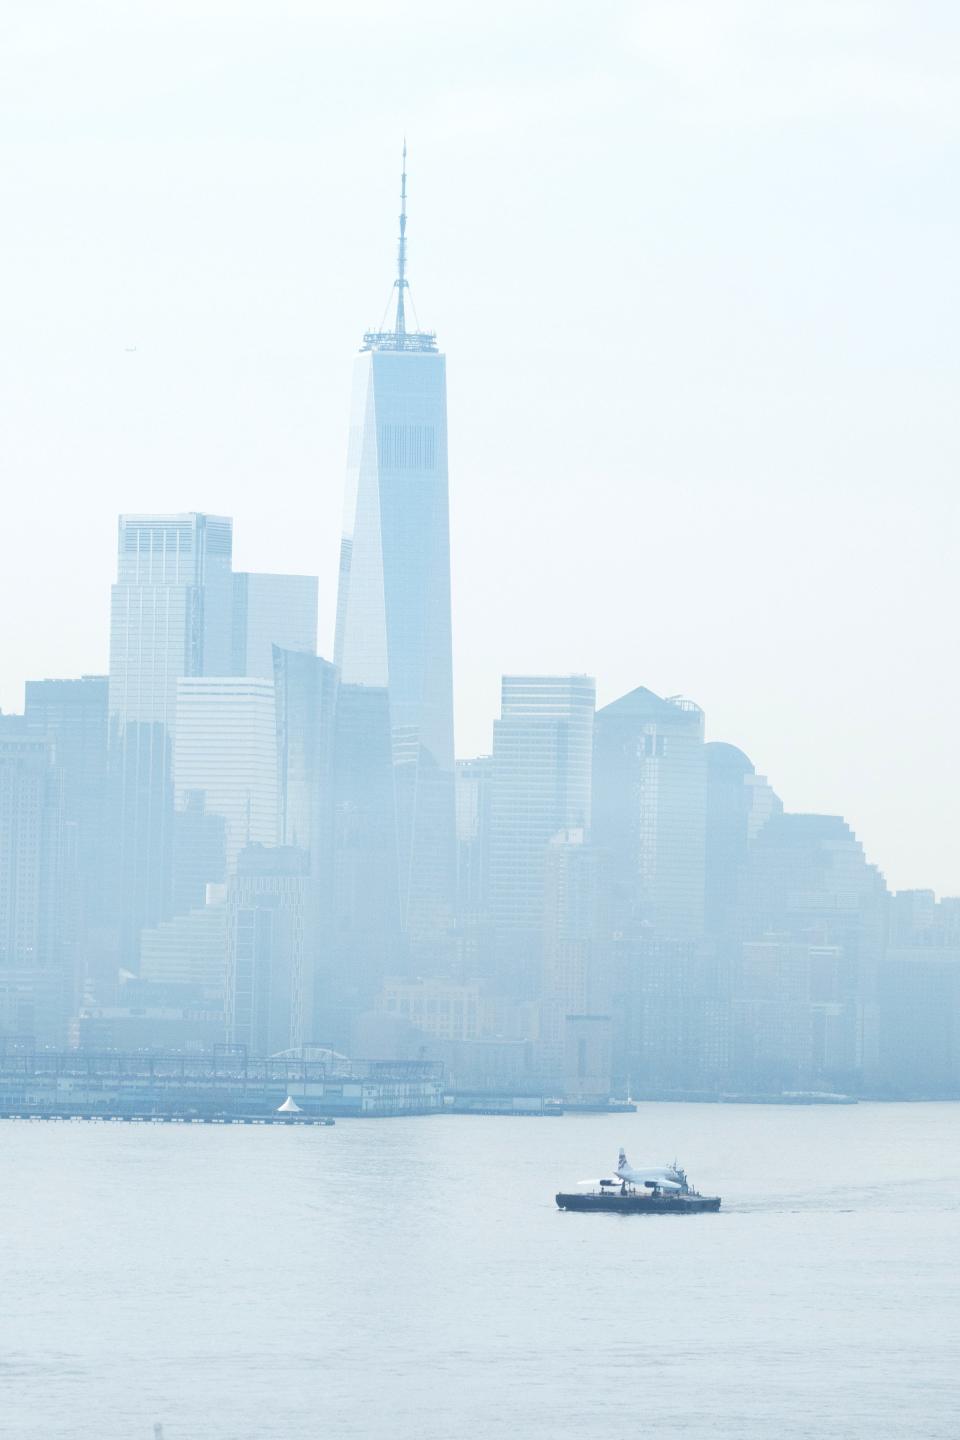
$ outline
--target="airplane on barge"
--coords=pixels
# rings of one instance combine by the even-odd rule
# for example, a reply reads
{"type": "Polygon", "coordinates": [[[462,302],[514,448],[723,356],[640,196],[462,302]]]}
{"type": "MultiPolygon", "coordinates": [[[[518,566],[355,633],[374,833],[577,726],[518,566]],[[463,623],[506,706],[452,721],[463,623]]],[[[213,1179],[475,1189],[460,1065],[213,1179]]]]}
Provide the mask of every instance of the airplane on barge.
{"type": "Polygon", "coordinates": [[[721,1204],[720,1196],[704,1196],[691,1187],[684,1170],[675,1163],[672,1167],[639,1169],[630,1166],[624,1151],[621,1147],[615,1177],[579,1183],[597,1187],[589,1191],[561,1192],[555,1196],[557,1207],[565,1211],[643,1214],[684,1214],[719,1211],[721,1204]]]}

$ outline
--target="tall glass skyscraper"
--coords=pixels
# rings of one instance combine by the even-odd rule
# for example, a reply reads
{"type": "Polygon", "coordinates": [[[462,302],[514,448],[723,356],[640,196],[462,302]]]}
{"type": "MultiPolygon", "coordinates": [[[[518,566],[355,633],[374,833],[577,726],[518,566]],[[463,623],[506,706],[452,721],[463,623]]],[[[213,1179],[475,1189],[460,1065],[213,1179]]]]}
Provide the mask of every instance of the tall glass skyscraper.
{"type": "Polygon", "coordinates": [[[445,362],[432,333],[406,328],[406,174],[402,182],[396,318],[393,330],[367,332],[355,363],[334,659],[344,684],[385,688],[389,695],[396,797],[401,915],[411,949],[420,959],[438,953],[452,913],[455,884],[454,766],[445,362]]]}
{"type": "Polygon", "coordinates": [[[697,705],[680,697],[662,698],[641,686],[596,712],[593,778],[593,840],[610,855],[615,928],[628,933],[641,927],[655,939],[683,941],[701,938],[704,928],[706,798],[707,775],[704,748],[704,714],[697,705]]]}
{"type": "Polygon", "coordinates": [[[165,918],[169,911],[173,817],[172,747],[178,678],[189,676],[230,674],[232,636],[232,520],[198,513],[159,515],[122,515],[119,522],[117,583],[112,588],[109,697],[110,732],[119,855],[117,880],[121,954],[126,964],[136,969],[140,930],[165,918]]]}
{"type": "Polygon", "coordinates": [[[494,724],[491,805],[490,868],[490,899],[495,931],[499,983],[504,992],[523,999],[533,998],[540,986],[548,844],[560,831],[589,830],[591,813],[591,773],[596,681],[586,675],[562,676],[504,676],[502,681],[501,716],[494,724]]]}

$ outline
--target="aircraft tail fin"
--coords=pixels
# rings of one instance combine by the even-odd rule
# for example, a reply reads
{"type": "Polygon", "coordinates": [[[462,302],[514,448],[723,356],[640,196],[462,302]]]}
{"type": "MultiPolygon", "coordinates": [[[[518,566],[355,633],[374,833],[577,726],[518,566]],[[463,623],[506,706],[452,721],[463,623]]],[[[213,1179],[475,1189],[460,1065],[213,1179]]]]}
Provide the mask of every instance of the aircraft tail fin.
{"type": "Polygon", "coordinates": [[[621,1172],[624,1168],[628,1168],[628,1162],[625,1150],[622,1146],[619,1151],[617,1170],[621,1172]]]}

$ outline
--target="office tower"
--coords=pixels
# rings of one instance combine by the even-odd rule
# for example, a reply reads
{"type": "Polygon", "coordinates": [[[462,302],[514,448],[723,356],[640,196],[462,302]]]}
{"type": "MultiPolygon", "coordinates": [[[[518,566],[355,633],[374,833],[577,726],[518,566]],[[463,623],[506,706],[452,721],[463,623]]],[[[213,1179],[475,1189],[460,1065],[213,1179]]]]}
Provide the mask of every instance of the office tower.
{"type": "Polygon", "coordinates": [[[279,844],[298,847],[309,855],[309,882],[306,909],[307,948],[314,1006],[310,1033],[340,1049],[351,1049],[356,1018],[372,1005],[384,975],[404,970],[400,922],[394,775],[389,701],[386,689],[339,684],[336,667],[321,658],[274,647],[278,758],[279,844]]]}
{"type": "Polygon", "coordinates": [[[486,920],[489,914],[490,814],[493,773],[493,756],[457,760],[455,770],[457,860],[457,898],[456,913],[459,926],[486,920]]]}
{"type": "Polygon", "coordinates": [[[426,963],[439,963],[453,909],[455,878],[454,770],[445,364],[432,333],[406,329],[406,173],[403,165],[396,320],[393,329],[366,333],[355,365],[334,658],[345,684],[385,688],[389,694],[395,780],[401,913],[413,953],[426,963]]]}
{"type": "Polygon", "coordinates": [[[874,1077],[878,1064],[878,1033],[877,982],[886,929],[887,891],[882,875],[865,858],[862,846],[841,816],[784,813],[771,816],[751,844],[741,892],[739,928],[743,941],[768,941],[771,937],[802,946],[838,948],[839,954],[836,994],[853,1018],[848,1072],[874,1077]]]}
{"type": "Polygon", "coordinates": [[[407,974],[408,960],[401,924],[394,773],[389,698],[386,689],[340,684],[337,700],[333,763],[333,803],[334,849],[331,944],[319,954],[318,1007],[319,1038],[339,1049],[351,1050],[357,1018],[371,1008],[385,976],[407,974]]]}
{"type": "Polygon", "coordinates": [[[706,783],[703,712],[691,702],[678,697],[662,699],[641,686],[597,712],[594,753],[594,842],[610,854],[615,928],[622,931],[643,928],[659,938],[683,940],[701,936],[704,926],[706,783]]]}
{"type": "Polygon", "coordinates": [[[204,676],[177,680],[174,756],[175,805],[184,806],[192,793],[203,792],[206,812],[223,816],[226,822],[225,845],[227,873],[233,871],[239,851],[250,844],[274,845],[277,837],[277,781],[276,730],[273,680],[268,678],[204,676]]]}
{"type": "Polygon", "coordinates": [[[848,965],[843,946],[809,943],[773,934],[765,939],[745,942],[735,980],[732,1003],[731,1063],[734,1081],[747,1090],[759,1091],[835,1089],[857,1083],[862,1069],[860,1006],[848,987],[848,965]]]}
{"type": "Polygon", "coordinates": [[[517,999],[532,999],[538,992],[541,975],[544,887],[548,843],[560,831],[589,828],[591,816],[591,773],[595,688],[592,677],[574,676],[504,676],[502,681],[501,716],[494,724],[491,803],[490,880],[491,913],[495,927],[498,981],[503,991],[517,999]]]}
{"type": "Polygon", "coordinates": [[[297,848],[308,857],[304,901],[304,963],[311,971],[306,989],[314,1009],[304,1020],[305,1033],[311,1037],[328,1034],[326,1011],[330,1003],[329,980],[337,965],[334,949],[334,795],[333,764],[339,683],[336,667],[318,656],[274,646],[273,653],[277,732],[278,844],[297,848]]]}
{"type": "Polygon", "coordinates": [[[309,901],[309,857],[297,847],[266,847],[254,845],[242,851],[228,885],[227,926],[226,1022],[229,1043],[246,1046],[251,1055],[262,1056],[301,1046],[311,1038],[306,1028],[313,1010],[310,967],[305,962],[305,922],[309,901]]]}
{"type": "Polygon", "coordinates": [[[73,1002],[72,976],[65,971],[61,941],[62,903],[62,778],[54,763],[53,745],[46,737],[30,731],[23,716],[0,716],[0,1034],[30,1036],[46,1043],[64,1043],[63,1026],[73,1002]]]}
{"type": "Polygon", "coordinates": [[[274,678],[276,713],[278,809],[278,844],[302,848],[311,855],[311,872],[319,876],[329,858],[332,829],[332,769],[338,686],[337,668],[324,659],[302,651],[286,649],[278,645],[273,647],[270,673],[274,678]]]}
{"type": "Polygon", "coordinates": [[[708,742],[704,747],[706,768],[705,875],[705,928],[707,933],[718,938],[731,936],[736,930],[739,892],[750,844],[772,813],[782,813],[782,805],[765,778],[756,774],[754,766],[745,754],[734,746],[720,742],[708,742]]]}
{"type": "Polygon", "coordinates": [[[272,649],[274,645],[287,649],[315,654],[317,645],[318,579],[313,576],[235,572],[233,578],[232,623],[232,658],[228,674],[271,678],[273,674],[272,649]]]}
{"type": "Polygon", "coordinates": [[[616,1074],[627,1083],[628,1092],[636,1096],[676,1097],[720,1089],[728,1077],[730,1044],[730,997],[726,968],[718,964],[716,946],[703,940],[660,939],[643,929],[617,936],[614,947],[616,1046],[616,1074]]]}
{"type": "Polygon", "coordinates": [[[24,716],[28,730],[51,740],[55,765],[62,775],[62,810],[64,826],[72,828],[76,841],[79,918],[83,934],[108,921],[105,899],[108,859],[108,679],[104,676],[84,676],[78,679],[47,679],[26,682],[24,716]]]}
{"type": "Polygon", "coordinates": [[[102,676],[85,676],[78,679],[47,679],[26,682],[24,715],[28,730],[51,741],[55,766],[61,778],[63,832],[60,875],[61,897],[61,939],[64,961],[75,978],[77,990],[108,997],[113,992],[117,973],[116,892],[116,855],[109,798],[108,749],[108,679],[102,676]]]}
{"type": "Polygon", "coordinates": [[[163,922],[158,927],[143,930],[141,938],[141,980],[146,986],[163,986],[169,991],[177,986],[223,999],[226,971],[226,886],[209,886],[209,902],[163,922]]]}
{"type": "Polygon", "coordinates": [[[946,897],[938,903],[932,891],[898,891],[890,901],[889,947],[881,965],[879,992],[880,1014],[880,1062],[878,1080],[884,1094],[894,1096],[955,1098],[960,1092],[960,900],[946,897]]]}
{"type": "Polygon", "coordinates": [[[227,823],[225,816],[208,810],[205,790],[183,790],[173,819],[172,872],[172,894],[171,913],[175,916],[184,915],[204,905],[208,886],[225,884],[227,875],[226,831],[227,823]]]}
{"type": "Polygon", "coordinates": [[[123,515],[119,519],[117,581],[112,590],[109,693],[112,794],[119,851],[117,870],[121,953],[127,966],[136,969],[140,928],[158,923],[169,913],[173,814],[173,744],[177,680],[186,676],[228,674],[232,656],[232,521],[194,513],[173,515],[123,515]]]}
{"type": "Polygon", "coordinates": [[[547,847],[544,893],[543,967],[540,1035],[549,1074],[562,1076],[569,1017],[609,1016],[611,1005],[609,962],[610,950],[606,857],[588,842],[583,829],[562,831],[552,837],[547,847]]]}

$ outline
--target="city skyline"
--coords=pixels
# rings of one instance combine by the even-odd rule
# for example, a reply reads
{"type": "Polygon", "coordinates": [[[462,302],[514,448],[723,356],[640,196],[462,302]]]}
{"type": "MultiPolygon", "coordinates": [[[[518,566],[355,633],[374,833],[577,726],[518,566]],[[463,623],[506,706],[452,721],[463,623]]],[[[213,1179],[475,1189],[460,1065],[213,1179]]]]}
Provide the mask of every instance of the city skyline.
{"type": "Polygon", "coordinates": [[[0,1414],[18,1438],[439,1440],[653,1427],[663,1440],[760,1440],[838,1433],[855,1440],[953,1436],[956,1214],[960,1207],[960,852],[949,797],[960,790],[958,613],[960,8],[948,0],[494,0],[470,9],[430,0],[12,0],[0,21],[3,222],[0,233],[0,1113],[0,1249],[10,1336],[0,1414]],[[657,1305],[614,1306],[630,1259],[657,1305]]]}
{"type": "Polygon", "coordinates": [[[459,753],[487,750],[501,672],[595,673],[601,705],[641,683],[659,694],[687,693],[707,712],[711,737],[740,744],[791,806],[847,814],[894,885],[956,890],[960,863],[940,795],[960,781],[950,726],[958,683],[949,666],[956,529],[952,256],[956,213],[949,175],[957,136],[957,99],[945,82],[958,34],[946,6],[924,5],[908,38],[860,9],[808,6],[799,30],[747,3],[725,24],[704,5],[684,5],[704,45],[689,55],[666,7],[611,7],[585,40],[574,10],[559,6],[546,51],[533,12],[513,8],[510,33],[539,60],[521,74],[493,48],[492,28],[465,61],[457,24],[434,34],[414,103],[396,56],[415,57],[390,14],[368,35],[348,16],[324,40],[296,6],[279,6],[266,72],[252,34],[238,23],[211,92],[185,57],[211,55],[209,35],[186,44],[179,11],[150,32],[182,99],[184,130],[156,136],[161,97],[119,33],[99,49],[65,6],[58,12],[80,67],[26,22],[5,53],[4,95],[24,135],[14,170],[1,376],[11,400],[0,443],[14,508],[0,541],[0,610],[35,621],[5,634],[0,706],[20,710],[24,679],[106,671],[105,585],[116,513],[201,509],[237,518],[237,567],[319,575],[321,653],[331,656],[350,367],[359,322],[378,323],[370,278],[389,273],[396,156],[404,129],[411,141],[416,302],[423,324],[440,323],[449,355],[454,637],[459,753]],[[362,49],[364,64],[349,101],[350,133],[328,144],[347,98],[337,69],[362,49]],[[440,75],[451,57],[472,102],[456,112],[440,75]],[[17,54],[29,55],[36,94],[52,101],[43,117],[17,75],[17,54]],[[928,712],[923,746],[903,747],[921,692],[928,712]],[[71,575],[70,615],[57,611],[55,579],[71,575]],[[320,83],[301,87],[296,53],[320,83]]]}

